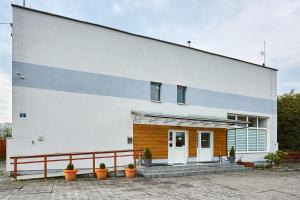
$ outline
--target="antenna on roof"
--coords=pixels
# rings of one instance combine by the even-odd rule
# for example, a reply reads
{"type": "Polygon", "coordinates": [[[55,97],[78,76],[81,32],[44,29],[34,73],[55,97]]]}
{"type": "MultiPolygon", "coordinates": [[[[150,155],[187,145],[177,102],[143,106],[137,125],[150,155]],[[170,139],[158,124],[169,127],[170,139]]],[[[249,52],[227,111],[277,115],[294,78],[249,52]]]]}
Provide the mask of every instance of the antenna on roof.
{"type": "Polygon", "coordinates": [[[266,58],[265,45],[265,39],[264,42],[264,50],[260,53],[263,57],[264,60],[262,65],[265,66],[266,64],[266,58]]]}
{"type": "Polygon", "coordinates": [[[25,7],[26,1],[27,0],[23,0],[23,7],[25,7]]]}
{"type": "Polygon", "coordinates": [[[190,47],[191,41],[187,41],[188,47],[190,47]]]}

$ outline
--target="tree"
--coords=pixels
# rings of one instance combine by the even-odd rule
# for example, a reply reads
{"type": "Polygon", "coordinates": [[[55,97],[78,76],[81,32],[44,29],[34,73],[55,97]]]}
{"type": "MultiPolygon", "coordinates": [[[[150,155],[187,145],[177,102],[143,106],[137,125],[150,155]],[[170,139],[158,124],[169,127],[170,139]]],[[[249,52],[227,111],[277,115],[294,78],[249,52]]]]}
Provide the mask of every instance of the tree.
{"type": "Polygon", "coordinates": [[[300,93],[295,93],[295,90],[291,90],[291,92],[280,96],[278,96],[278,131],[278,137],[279,149],[283,150],[298,151],[300,150],[300,93]]]}

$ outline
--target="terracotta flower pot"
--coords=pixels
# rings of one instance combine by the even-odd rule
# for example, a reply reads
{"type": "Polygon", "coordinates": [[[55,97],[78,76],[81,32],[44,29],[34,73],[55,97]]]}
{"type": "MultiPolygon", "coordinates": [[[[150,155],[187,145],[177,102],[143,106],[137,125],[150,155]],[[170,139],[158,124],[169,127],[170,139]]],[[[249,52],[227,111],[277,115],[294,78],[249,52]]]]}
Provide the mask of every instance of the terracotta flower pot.
{"type": "Polygon", "coordinates": [[[75,170],[64,170],[65,179],[68,181],[72,181],[76,179],[77,169],[73,169],[75,170]]]}
{"type": "Polygon", "coordinates": [[[108,171],[108,169],[107,168],[103,169],[99,168],[95,168],[97,169],[94,171],[96,171],[97,179],[100,180],[106,179],[108,171]]]}
{"type": "Polygon", "coordinates": [[[134,168],[135,169],[131,169],[127,167],[125,169],[125,173],[126,177],[131,178],[135,177],[136,175],[136,169],[134,168]]]}

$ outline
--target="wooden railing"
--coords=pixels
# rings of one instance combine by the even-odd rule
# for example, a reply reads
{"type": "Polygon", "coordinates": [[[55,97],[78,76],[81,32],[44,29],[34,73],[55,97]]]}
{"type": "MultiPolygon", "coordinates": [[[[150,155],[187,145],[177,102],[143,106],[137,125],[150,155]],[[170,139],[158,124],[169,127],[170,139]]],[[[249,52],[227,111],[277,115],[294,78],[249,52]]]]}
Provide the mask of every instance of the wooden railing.
{"type": "Polygon", "coordinates": [[[92,160],[92,164],[93,174],[95,177],[96,159],[105,158],[113,158],[114,164],[113,169],[114,167],[114,176],[118,175],[117,174],[117,158],[120,157],[133,157],[133,163],[136,168],[136,160],[142,151],[141,149],[128,149],[126,150],[118,150],[106,151],[84,152],[77,152],[65,153],[43,154],[39,155],[21,156],[13,156],[9,158],[13,160],[14,161],[9,164],[13,164],[13,176],[15,180],[17,180],[18,170],[18,165],[23,164],[43,163],[44,167],[44,178],[47,178],[47,163],[52,162],[69,161],[69,163],[71,163],[76,160],[92,160]],[[39,159],[40,157],[40,160],[28,161],[24,161],[24,159],[39,159]],[[82,157],[76,158],[76,156],[83,156],[83,155],[87,157],[82,157]],[[69,157],[67,158],[57,158],[59,157],[69,157]]]}

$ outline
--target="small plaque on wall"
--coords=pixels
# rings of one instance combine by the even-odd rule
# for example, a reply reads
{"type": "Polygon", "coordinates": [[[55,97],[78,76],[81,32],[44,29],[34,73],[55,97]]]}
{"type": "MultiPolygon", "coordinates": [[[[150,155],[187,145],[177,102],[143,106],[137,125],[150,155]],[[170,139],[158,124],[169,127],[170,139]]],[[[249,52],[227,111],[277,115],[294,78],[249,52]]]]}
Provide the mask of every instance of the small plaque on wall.
{"type": "Polygon", "coordinates": [[[133,138],[131,137],[127,137],[127,142],[128,144],[132,144],[133,140],[133,138]]]}

